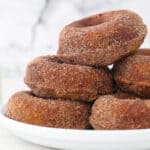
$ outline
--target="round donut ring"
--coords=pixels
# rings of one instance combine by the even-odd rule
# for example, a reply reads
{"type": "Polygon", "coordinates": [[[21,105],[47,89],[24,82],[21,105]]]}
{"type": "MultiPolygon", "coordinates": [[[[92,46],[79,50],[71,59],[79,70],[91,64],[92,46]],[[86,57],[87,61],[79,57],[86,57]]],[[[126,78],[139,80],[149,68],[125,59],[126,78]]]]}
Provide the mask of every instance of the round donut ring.
{"type": "Polygon", "coordinates": [[[85,129],[90,127],[89,122],[90,108],[91,108],[90,104],[84,102],[78,101],[74,101],[59,99],[45,99],[36,97],[30,92],[25,91],[21,91],[14,94],[10,99],[6,107],[5,113],[5,117],[6,116],[14,120],[20,121],[26,123],[36,125],[49,127],[60,128],[85,129]]]}
{"type": "Polygon", "coordinates": [[[60,34],[59,40],[59,44],[58,55],[62,55],[62,56],[66,57],[65,62],[70,62],[73,64],[80,64],[94,66],[106,66],[114,63],[122,58],[134,53],[137,49],[143,42],[147,32],[147,29],[140,16],[133,12],[126,10],[119,10],[117,11],[113,11],[107,12],[100,14],[94,15],[74,22],[64,27],[64,28],[60,34]]]}
{"type": "Polygon", "coordinates": [[[95,100],[98,96],[99,94],[103,94],[112,93],[113,89],[112,81],[112,77],[110,71],[106,68],[102,68],[96,69],[91,67],[75,65],[67,64],[63,63],[57,56],[42,56],[44,57],[39,57],[33,60],[28,66],[26,71],[25,82],[32,90],[34,94],[40,97],[44,97],[46,98],[53,97],[67,99],[78,100],[91,101],[95,100]]]}
{"type": "Polygon", "coordinates": [[[114,74],[114,78],[118,86],[121,90],[129,92],[145,98],[150,98],[150,49],[140,49],[142,50],[138,50],[134,55],[130,56],[114,65],[113,74],[114,74]]]}
{"type": "Polygon", "coordinates": [[[115,130],[116,129],[139,129],[150,128],[150,99],[141,99],[137,97],[123,93],[116,93],[118,94],[110,95],[100,96],[95,102],[92,108],[92,112],[90,118],[90,122],[93,127],[98,130],[101,129],[115,130]]]}

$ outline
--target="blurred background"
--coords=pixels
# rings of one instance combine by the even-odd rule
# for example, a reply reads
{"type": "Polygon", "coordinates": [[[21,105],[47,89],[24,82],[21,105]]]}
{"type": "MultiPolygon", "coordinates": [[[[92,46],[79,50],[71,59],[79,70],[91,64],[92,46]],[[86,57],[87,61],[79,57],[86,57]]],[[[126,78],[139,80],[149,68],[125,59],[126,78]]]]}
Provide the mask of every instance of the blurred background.
{"type": "MultiPolygon", "coordinates": [[[[58,39],[59,33],[63,27],[65,25],[75,20],[85,16],[94,14],[109,10],[120,9],[130,9],[140,14],[148,28],[150,28],[150,1],[146,0],[92,0],[29,0],[0,0],[0,69],[1,81],[0,85],[2,90],[1,95],[3,101],[7,101],[10,95],[15,91],[20,90],[27,89],[23,82],[25,68],[28,62],[35,57],[40,55],[55,54],[58,47],[58,39]]],[[[150,47],[150,34],[148,34],[144,43],[141,47],[150,47]]]]}

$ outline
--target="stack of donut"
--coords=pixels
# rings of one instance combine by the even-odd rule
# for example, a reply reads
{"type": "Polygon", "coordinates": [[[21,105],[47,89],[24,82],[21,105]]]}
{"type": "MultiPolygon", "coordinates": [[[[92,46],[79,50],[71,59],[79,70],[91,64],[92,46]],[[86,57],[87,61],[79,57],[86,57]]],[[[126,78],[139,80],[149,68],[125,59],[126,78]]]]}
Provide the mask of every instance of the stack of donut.
{"type": "Polygon", "coordinates": [[[31,124],[42,126],[58,128],[85,129],[133,129],[150,128],[150,49],[139,49],[144,40],[147,33],[147,28],[139,15],[131,11],[125,10],[119,10],[115,11],[111,11],[91,16],[74,22],[64,27],[60,34],[59,41],[59,47],[57,55],[49,56],[41,56],[31,61],[27,67],[25,77],[25,83],[32,91],[21,91],[16,93],[10,98],[5,111],[5,115],[11,119],[31,124]],[[113,68],[109,70],[108,65],[113,64],[113,68]]]}

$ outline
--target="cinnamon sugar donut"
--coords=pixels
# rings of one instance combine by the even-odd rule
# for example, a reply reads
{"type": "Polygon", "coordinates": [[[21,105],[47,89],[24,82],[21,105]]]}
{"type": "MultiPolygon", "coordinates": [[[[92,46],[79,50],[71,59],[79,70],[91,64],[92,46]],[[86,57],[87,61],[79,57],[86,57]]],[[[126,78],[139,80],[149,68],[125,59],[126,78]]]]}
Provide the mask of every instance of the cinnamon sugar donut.
{"type": "Polygon", "coordinates": [[[83,102],[78,101],[74,101],[59,99],[45,99],[36,97],[30,92],[25,91],[21,91],[14,94],[10,99],[6,107],[5,112],[5,116],[6,116],[14,120],[20,121],[22,122],[31,124],[36,125],[49,127],[62,128],[82,129],[89,128],[89,123],[88,119],[90,114],[90,104],[83,102]]]}
{"type": "Polygon", "coordinates": [[[134,53],[137,49],[143,42],[147,32],[146,26],[139,15],[131,11],[125,10],[119,10],[117,11],[111,11],[100,14],[97,14],[74,22],[64,27],[60,34],[58,55],[62,55],[67,58],[63,61],[70,62],[76,64],[81,64],[95,66],[104,66],[112,64],[117,61],[124,57],[134,53]]]}
{"type": "Polygon", "coordinates": [[[133,129],[150,128],[150,99],[143,99],[130,95],[123,93],[116,93],[118,94],[100,96],[95,102],[92,108],[92,112],[90,118],[90,122],[93,127],[98,130],[99,129],[106,129],[110,130],[115,129],[133,129]]]}
{"type": "Polygon", "coordinates": [[[52,97],[76,100],[92,101],[96,99],[98,95],[99,94],[103,94],[112,93],[113,88],[112,87],[112,78],[108,68],[102,68],[96,69],[91,67],[83,66],[68,64],[63,63],[59,57],[55,56],[47,56],[43,57],[39,57],[33,60],[28,66],[26,72],[25,78],[25,82],[32,90],[34,94],[40,97],[52,97]]]}
{"type": "Polygon", "coordinates": [[[133,55],[128,57],[120,62],[116,63],[114,66],[113,73],[114,71],[114,78],[118,86],[119,87],[124,91],[126,91],[137,95],[142,97],[149,98],[150,98],[150,49],[143,49],[139,50],[134,54],[133,55]]]}

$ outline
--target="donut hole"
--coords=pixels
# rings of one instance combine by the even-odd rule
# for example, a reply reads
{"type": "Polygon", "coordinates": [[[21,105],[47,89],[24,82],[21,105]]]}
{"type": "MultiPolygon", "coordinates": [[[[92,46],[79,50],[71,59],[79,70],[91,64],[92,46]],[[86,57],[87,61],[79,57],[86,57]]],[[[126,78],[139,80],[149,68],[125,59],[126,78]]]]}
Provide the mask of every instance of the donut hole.
{"type": "Polygon", "coordinates": [[[94,26],[105,23],[107,21],[103,19],[105,18],[101,17],[104,15],[100,14],[98,15],[97,15],[94,17],[90,17],[83,19],[82,19],[78,21],[76,21],[70,24],[71,26],[78,27],[89,27],[94,26]]]}

